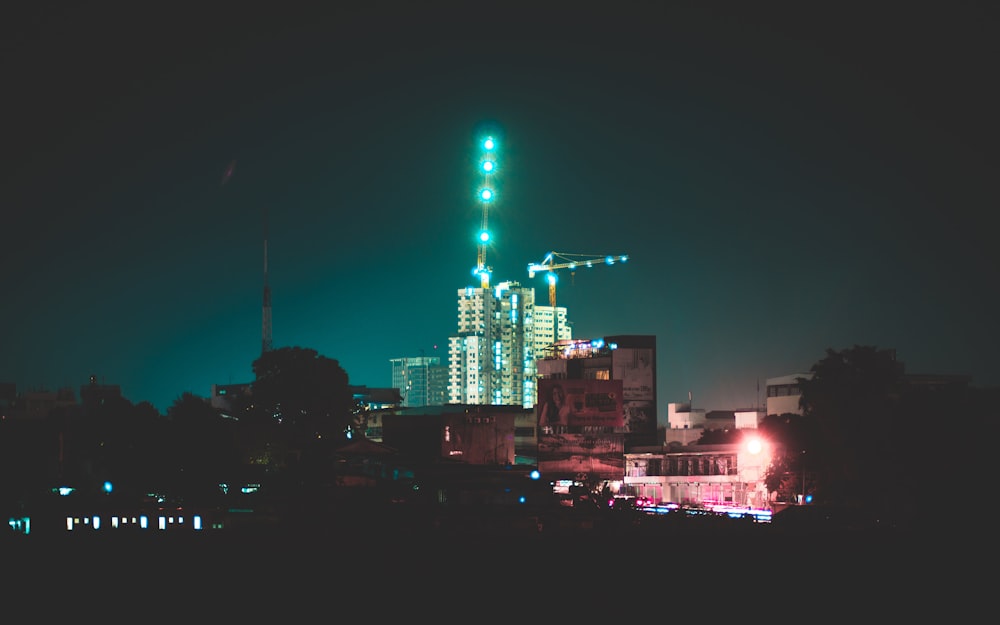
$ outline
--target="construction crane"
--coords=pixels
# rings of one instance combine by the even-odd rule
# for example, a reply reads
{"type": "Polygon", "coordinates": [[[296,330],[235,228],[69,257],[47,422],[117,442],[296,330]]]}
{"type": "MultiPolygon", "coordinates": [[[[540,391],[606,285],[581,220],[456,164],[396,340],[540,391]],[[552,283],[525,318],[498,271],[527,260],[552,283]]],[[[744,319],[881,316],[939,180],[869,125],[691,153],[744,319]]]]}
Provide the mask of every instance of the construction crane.
{"type": "Polygon", "coordinates": [[[497,165],[494,153],[496,142],[492,136],[488,136],[481,142],[482,154],[479,166],[483,179],[478,194],[479,199],[482,205],[482,217],[481,228],[478,235],[479,242],[478,247],[477,264],[472,273],[480,278],[481,289],[489,288],[492,269],[486,264],[486,251],[491,239],[491,235],[488,228],[488,212],[489,204],[495,200],[495,194],[491,178],[496,171],[497,165]]]}
{"type": "Polygon", "coordinates": [[[599,264],[610,265],[628,260],[628,255],[596,255],[574,254],[555,252],[549,252],[541,262],[529,264],[528,269],[529,278],[534,278],[537,273],[546,272],[546,276],[549,286],[549,303],[551,307],[556,307],[556,286],[557,278],[556,271],[560,269],[568,269],[574,274],[577,269],[582,267],[589,268],[599,264]]]}

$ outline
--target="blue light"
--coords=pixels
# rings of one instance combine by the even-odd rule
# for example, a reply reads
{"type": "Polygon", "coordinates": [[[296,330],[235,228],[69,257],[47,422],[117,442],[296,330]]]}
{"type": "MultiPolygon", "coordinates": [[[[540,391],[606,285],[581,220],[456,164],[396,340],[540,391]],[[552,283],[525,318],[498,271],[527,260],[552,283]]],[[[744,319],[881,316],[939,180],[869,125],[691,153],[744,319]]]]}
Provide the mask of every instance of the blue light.
{"type": "Polygon", "coordinates": [[[113,489],[112,483],[109,481],[105,481],[103,485],[103,491],[107,493],[111,493],[113,489]]]}
{"type": "Polygon", "coordinates": [[[529,476],[532,480],[536,480],[540,479],[540,472],[536,469],[530,472],[529,476]]]}

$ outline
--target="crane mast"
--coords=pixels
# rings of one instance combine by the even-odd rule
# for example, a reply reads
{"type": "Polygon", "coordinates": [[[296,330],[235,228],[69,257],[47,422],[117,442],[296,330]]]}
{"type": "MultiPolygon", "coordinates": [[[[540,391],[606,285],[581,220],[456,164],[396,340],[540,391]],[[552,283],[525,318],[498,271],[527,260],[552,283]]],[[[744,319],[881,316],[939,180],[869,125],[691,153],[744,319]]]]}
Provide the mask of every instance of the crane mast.
{"type": "Polygon", "coordinates": [[[534,278],[537,273],[545,272],[548,283],[549,305],[556,308],[556,288],[557,276],[556,271],[562,269],[568,269],[573,273],[580,268],[588,268],[598,265],[611,265],[628,261],[628,255],[594,255],[553,252],[548,253],[541,262],[528,264],[528,270],[529,278],[534,278]]]}
{"type": "Polygon", "coordinates": [[[489,288],[492,269],[486,264],[486,250],[491,237],[488,228],[488,213],[489,205],[495,198],[492,181],[492,176],[495,172],[497,166],[494,153],[496,143],[493,137],[487,137],[481,142],[482,153],[479,165],[479,169],[483,177],[478,194],[478,198],[482,205],[482,217],[481,226],[478,236],[478,247],[477,264],[472,273],[479,277],[481,288],[489,288]]]}

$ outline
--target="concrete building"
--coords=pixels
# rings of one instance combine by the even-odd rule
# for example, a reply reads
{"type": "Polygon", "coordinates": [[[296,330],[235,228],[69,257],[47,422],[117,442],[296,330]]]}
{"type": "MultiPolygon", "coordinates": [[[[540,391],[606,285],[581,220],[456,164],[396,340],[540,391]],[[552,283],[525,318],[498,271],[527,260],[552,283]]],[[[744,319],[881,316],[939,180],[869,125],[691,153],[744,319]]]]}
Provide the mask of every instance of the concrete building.
{"type": "MultiPolygon", "coordinates": [[[[411,431],[424,432],[443,423],[443,415],[464,415],[477,413],[481,416],[496,415],[513,415],[513,464],[535,466],[537,462],[538,439],[536,418],[533,410],[517,406],[497,406],[486,408],[476,405],[445,404],[424,407],[388,409],[370,415],[370,423],[378,423],[377,439],[371,431],[367,434],[367,438],[384,442],[385,429],[384,425],[387,420],[391,429],[395,423],[396,432],[388,434],[390,438],[400,444],[404,451],[410,449],[408,443],[399,441],[400,427],[415,428],[411,431]],[[401,427],[398,420],[412,418],[421,423],[413,424],[405,422],[401,427]]],[[[432,444],[424,443],[425,450],[435,446],[432,444]]]]}
{"type": "Polygon", "coordinates": [[[703,409],[693,409],[690,403],[668,403],[668,427],[671,429],[699,429],[705,427],[706,419],[706,411],[703,409]]]}
{"type": "Polygon", "coordinates": [[[657,407],[656,388],[656,337],[652,335],[612,335],[594,339],[578,339],[558,341],[550,347],[536,365],[539,378],[546,379],[621,381],[622,416],[619,423],[613,425],[620,432],[628,435],[626,443],[637,444],[653,444],[655,440],[657,407]]]}
{"type": "Polygon", "coordinates": [[[802,414],[799,404],[801,393],[798,382],[798,378],[810,379],[814,376],[810,371],[803,373],[798,373],[766,379],[766,414],[773,414],[777,415],[789,413],[794,414],[802,414]]]}
{"type": "Polygon", "coordinates": [[[123,398],[120,386],[115,384],[111,384],[99,383],[96,375],[90,375],[88,384],[80,386],[80,402],[84,409],[96,409],[109,401],[119,400],[123,398]]]}
{"type": "Polygon", "coordinates": [[[441,364],[440,357],[436,356],[420,356],[389,359],[392,369],[392,387],[399,389],[403,407],[416,407],[446,404],[447,396],[448,367],[441,364]]]}
{"type": "Polygon", "coordinates": [[[545,479],[592,485],[601,482],[620,482],[624,474],[624,452],[631,447],[656,444],[656,348],[655,335],[614,335],[595,339],[576,339],[557,341],[537,362],[539,391],[536,413],[539,422],[538,443],[538,467],[545,479]],[[548,414],[560,414],[560,419],[553,423],[548,414]]]}
{"type": "Polygon", "coordinates": [[[521,287],[517,282],[502,282],[494,287],[468,287],[458,291],[458,319],[456,335],[449,337],[448,370],[448,404],[533,406],[535,399],[534,308],[534,288],[521,287]]]}
{"type": "Polygon", "coordinates": [[[625,478],[621,486],[626,493],[645,498],[654,505],[669,504],[706,508],[755,510],[757,514],[770,514],[769,496],[764,479],[773,451],[765,440],[755,434],[764,414],[764,410],[708,411],[692,408],[690,403],[669,403],[668,408],[668,424],[661,447],[635,448],[625,455],[625,478]],[[706,431],[714,429],[734,429],[744,431],[739,444],[702,445],[697,443],[706,431]]]}
{"type": "Polygon", "coordinates": [[[401,409],[392,414],[386,413],[382,418],[383,435],[382,442],[394,448],[417,465],[425,465],[446,461],[469,465],[481,465],[506,466],[515,464],[515,425],[518,413],[524,413],[525,409],[515,406],[447,405],[426,408],[401,409]]]}
{"type": "Polygon", "coordinates": [[[671,450],[666,447],[637,449],[625,454],[625,475],[621,491],[646,499],[653,505],[671,504],[712,509],[741,508],[757,510],[769,509],[769,497],[764,480],[766,470],[770,463],[772,451],[765,441],[750,433],[740,443],[721,445],[692,445],[671,450]]]}
{"type": "Polygon", "coordinates": [[[45,419],[56,409],[66,410],[80,408],[72,388],[65,387],[54,391],[43,389],[33,389],[20,393],[15,404],[10,408],[9,415],[14,418],[33,419],[45,419]]]}
{"type": "Polygon", "coordinates": [[[572,339],[572,327],[568,319],[567,308],[537,305],[534,308],[533,320],[534,338],[534,352],[536,359],[544,356],[552,345],[560,341],[567,341],[572,339]]]}

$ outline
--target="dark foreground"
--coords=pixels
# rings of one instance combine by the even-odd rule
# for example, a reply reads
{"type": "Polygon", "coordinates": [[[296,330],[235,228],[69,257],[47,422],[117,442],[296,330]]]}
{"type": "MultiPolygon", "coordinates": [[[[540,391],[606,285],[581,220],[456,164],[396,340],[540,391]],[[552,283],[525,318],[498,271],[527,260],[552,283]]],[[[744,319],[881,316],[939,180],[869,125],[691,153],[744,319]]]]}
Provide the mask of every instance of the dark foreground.
{"type": "Polygon", "coordinates": [[[465,528],[413,529],[350,524],[341,526],[275,527],[232,531],[222,530],[180,534],[12,536],[3,539],[3,587],[8,607],[22,604],[37,622],[48,616],[154,618],[198,622],[216,620],[253,622],[346,617],[382,622],[399,618],[455,622],[544,617],[595,622],[606,617],[645,620],[649,615],[718,614],[711,622],[747,615],[810,611],[825,617],[836,614],[897,619],[923,606],[948,602],[953,619],[976,604],[953,594],[969,573],[969,537],[932,535],[924,531],[779,531],[765,524],[718,527],[638,527],[627,523],[590,530],[492,531],[465,528]]]}

